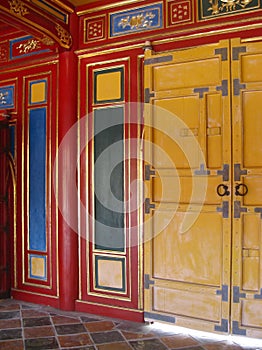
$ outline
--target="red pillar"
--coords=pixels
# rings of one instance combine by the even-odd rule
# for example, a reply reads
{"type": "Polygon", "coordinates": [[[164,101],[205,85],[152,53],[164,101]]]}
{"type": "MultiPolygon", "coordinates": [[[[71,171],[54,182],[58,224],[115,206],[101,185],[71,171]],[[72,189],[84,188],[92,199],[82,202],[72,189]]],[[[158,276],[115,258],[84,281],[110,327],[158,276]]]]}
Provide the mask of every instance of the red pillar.
{"type": "MultiPolygon", "coordinates": [[[[66,221],[65,213],[69,211],[71,216],[75,217],[77,222],[77,200],[76,193],[72,193],[72,189],[67,188],[67,184],[71,173],[72,162],[75,158],[77,149],[77,136],[73,134],[70,140],[70,146],[66,151],[59,154],[58,171],[58,183],[57,192],[59,197],[58,232],[59,288],[59,294],[60,308],[64,310],[74,310],[78,292],[78,236],[73,227],[66,221]]],[[[78,26],[78,22],[77,15],[70,15],[70,31],[73,38],[73,47],[68,51],[60,53],[59,58],[59,110],[58,133],[59,146],[61,146],[61,142],[68,133],[68,132],[77,121],[77,58],[74,52],[76,45],[74,38],[77,38],[78,26]]]]}

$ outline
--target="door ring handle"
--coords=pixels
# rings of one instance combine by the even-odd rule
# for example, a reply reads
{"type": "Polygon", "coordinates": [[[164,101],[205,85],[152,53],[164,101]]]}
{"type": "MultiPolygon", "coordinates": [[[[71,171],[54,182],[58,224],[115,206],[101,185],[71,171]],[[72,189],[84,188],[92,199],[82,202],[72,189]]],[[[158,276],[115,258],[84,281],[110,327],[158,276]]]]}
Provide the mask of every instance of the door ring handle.
{"type": "Polygon", "coordinates": [[[219,186],[218,184],[217,190],[217,194],[221,197],[230,195],[230,191],[228,190],[228,186],[224,184],[220,184],[219,186]],[[222,191],[223,189],[223,193],[222,191]]]}
{"type": "Polygon", "coordinates": [[[246,184],[240,183],[241,184],[237,184],[235,188],[235,195],[240,196],[245,196],[248,192],[248,188],[246,184]],[[243,192],[239,192],[239,191],[241,188],[242,187],[243,187],[243,191],[242,189],[243,192]]]}

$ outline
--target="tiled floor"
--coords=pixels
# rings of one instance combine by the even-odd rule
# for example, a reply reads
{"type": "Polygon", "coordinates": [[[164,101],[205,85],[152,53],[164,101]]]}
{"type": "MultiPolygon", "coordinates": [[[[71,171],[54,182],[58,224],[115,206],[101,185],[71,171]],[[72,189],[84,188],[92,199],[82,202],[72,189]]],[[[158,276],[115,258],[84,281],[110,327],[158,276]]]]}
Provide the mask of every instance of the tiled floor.
{"type": "Polygon", "coordinates": [[[155,324],[143,324],[105,318],[82,313],[70,312],[65,312],[48,307],[8,299],[0,301],[0,350],[20,350],[24,349],[28,350],[39,349],[46,350],[50,349],[93,350],[164,350],[172,349],[195,350],[219,350],[230,349],[234,350],[249,349],[257,349],[262,350],[262,340],[260,345],[252,346],[245,341],[246,345],[242,344],[237,340],[229,338],[212,340],[208,334],[193,334],[190,330],[187,334],[181,333],[181,329],[168,327],[160,328],[155,324]]]}

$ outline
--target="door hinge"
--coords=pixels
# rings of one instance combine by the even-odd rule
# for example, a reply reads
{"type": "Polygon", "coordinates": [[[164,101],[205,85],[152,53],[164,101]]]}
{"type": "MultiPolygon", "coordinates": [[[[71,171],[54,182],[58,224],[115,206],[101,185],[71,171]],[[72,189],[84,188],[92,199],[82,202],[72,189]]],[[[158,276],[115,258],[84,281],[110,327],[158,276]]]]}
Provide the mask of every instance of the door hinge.
{"type": "Polygon", "coordinates": [[[246,52],[246,48],[245,46],[242,46],[238,47],[233,47],[232,52],[232,56],[233,60],[239,60],[239,55],[240,53],[244,53],[246,52]]]}
{"type": "Polygon", "coordinates": [[[221,295],[222,297],[222,301],[227,302],[228,302],[228,286],[226,285],[222,285],[222,289],[221,290],[217,290],[216,293],[217,295],[221,295]]]}
{"type": "Polygon", "coordinates": [[[144,91],[144,101],[145,103],[149,103],[150,102],[150,98],[155,97],[155,93],[154,92],[150,92],[150,89],[149,88],[145,88],[144,91]]]}
{"type": "Polygon", "coordinates": [[[247,212],[247,208],[241,207],[241,202],[239,201],[235,201],[234,204],[234,218],[240,218],[241,214],[241,212],[247,212]]]}
{"type": "Polygon", "coordinates": [[[196,175],[210,175],[210,171],[206,169],[205,170],[205,166],[204,164],[200,164],[200,168],[199,170],[195,170],[194,173],[196,175]]]}
{"type": "Polygon", "coordinates": [[[240,302],[240,298],[246,298],[246,293],[240,293],[240,287],[238,286],[234,286],[233,289],[233,303],[238,303],[240,302]]]}
{"type": "Polygon", "coordinates": [[[204,94],[204,93],[209,91],[209,88],[208,87],[205,87],[201,88],[194,88],[194,93],[198,93],[199,94],[199,98],[203,98],[204,94]]]}
{"type": "Polygon", "coordinates": [[[216,211],[219,212],[221,212],[223,214],[223,218],[229,218],[229,203],[228,201],[224,201],[223,203],[222,201],[222,207],[217,207],[216,211]]]}
{"type": "Polygon", "coordinates": [[[233,83],[234,96],[238,96],[240,95],[240,91],[241,89],[245,89],[246,88],[246,84],[241,84],[239,79],[235,79],[234,78],[233,83]]]}
{"type": "Polygon", "coordinates": [[[144,65],[148,65],[162,63],[169,62],[173,61],[173,56],[171,55],[166,55],[168,56],[164,56],[149,58],[144,60],[144,65]]]}
{"type": "Polygon", "coordinates": [[[223,48],[215,49],[215,55],[221,55],[222,62],[223,61],[227,61],[228,59],[228,48],[224,47],[226,48],[223,48]]]}
{"type": "Polygon", "coordinates": [[[262,287],[260,290],[260,294],[256,294],[254,295],[254,299],[262,299],[262,287]]]}
{"type": "Polygon", "coordinates": [[[262,220],[262,208],[256,207],[255,209],[254,207],[254,212],[259,213],[260,213],[260,217],[262,220]]]}
{"type": "Polygon", "coordinates": [[[145,201],[145,212],[146,214],[150,214],[150,209],[154,209],[155,208],[155,204],[153,204],[150,202],[150,198],[146,198],[145,201]]]}
{"type": "Polygon", "coordinates": [[[227,164],[223,164],[223,170],[219,170],[217,171],[217,175],[222,175],[223,177],[223,181],[229,181],[229,165],[227,164]]]}
{"type": "Polygon", "coordinates": [[[215,325],[214,330],[218,332],[228,333],[229,331],[229,323],[227,319],[221,319],[221,325],[215,325]]]}
{"type": "Polygon", "coordinates": [[[242,335],[246,336],[246,330],[244,329],[240,329],[239,326],[239,322],[237,321],[233,321],[232,324],[232,334],[235,335],[242,335]]]}
{"type": "Polygon", "coordinates": [[[150,180],[150,177],[154,175],[155,175],[155,171],[150,169],[150,165],[145,165],[145,180],[150,180]]]}
{"type": "Polygon", "coordinates": [[[144,289],[149,289],[150,287],[150,285],[154,285],[155,283],[155,281],[151,280],[149,274],[145,274],[144,277],[144,289]]]}
{"type": "Polygon", "coordinates": [[[247,175],[247,170],[245,169],[241,169],[241,165],[239,164],[234,164],[234,181],[240,181],[240,176],[243,175],[247,175]]]}
{"type": "Polygon", "coordinates": [[[176,323],[176,318],[172,316],[163,315],[155,313],[145,312],[144,313],[144,318],[146,319],[160,321],[170,323],[176,323]]]}
{"type": "Polygon", "coordinates": [[[222,96],[228,96],[228,80],[222,80],[221,85],[222,86],[217,86],[216,89],[217,91],[221,91],[222,92],[222,96]]]}

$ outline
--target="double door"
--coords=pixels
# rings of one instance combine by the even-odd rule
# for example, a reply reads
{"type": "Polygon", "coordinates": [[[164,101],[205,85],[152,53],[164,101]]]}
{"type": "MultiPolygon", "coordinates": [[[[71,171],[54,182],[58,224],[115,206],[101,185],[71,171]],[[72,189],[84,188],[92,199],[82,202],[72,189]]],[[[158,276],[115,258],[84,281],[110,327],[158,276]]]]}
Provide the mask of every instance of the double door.
{"type": "Polygon", "coordinates": [[[145,168],[144,174],[145,192],[144,213],[145,265],[144,287],[145,299],[145,319],[169,322],[177,325],[214,332],[262,337],[262,288],[261,243],[262,202],[262,72],[260,68],[262,61],[262,43],[232,39],[213,44],[181,50],[156,54],[150,50],[145,51],[145,139],[144,146],[145,168]]]}

